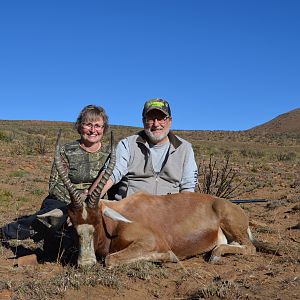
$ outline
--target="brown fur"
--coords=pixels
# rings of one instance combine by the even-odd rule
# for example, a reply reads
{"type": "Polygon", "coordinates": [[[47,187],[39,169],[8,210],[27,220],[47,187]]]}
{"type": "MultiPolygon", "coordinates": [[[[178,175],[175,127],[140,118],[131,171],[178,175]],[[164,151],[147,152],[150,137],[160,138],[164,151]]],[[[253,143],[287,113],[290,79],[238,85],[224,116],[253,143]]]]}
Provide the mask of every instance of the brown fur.
{"type": "Polygon", "coordinates": [[[106,264],[112,266],[142,259],[158,261],[175,261],[213,250],[212,255],[218,257],[227,253],[255,254],[255,248],[249,238],[247,231],[249,224],[248,218],[240,207],[224,199],[205,194],[193,193],[183,193],[160,196],[141,193],[137,193],[118,202],[114,201],[101,200],[97,209],[86,208],[88,217],[84,220],[81,213],[82,208],[70,208],[69,214],[75,228],[80,224],[91,224],[95,227],[94,246],[96,255],[106,257],[106,264]],[[103,216],[102,212],[106,206],[118,212],[133,223],[128,223],[103,216]],[[229,243],[236,242],[241,245],[219,245],[218,236],[219,227],[223,231],[229,243]]]}

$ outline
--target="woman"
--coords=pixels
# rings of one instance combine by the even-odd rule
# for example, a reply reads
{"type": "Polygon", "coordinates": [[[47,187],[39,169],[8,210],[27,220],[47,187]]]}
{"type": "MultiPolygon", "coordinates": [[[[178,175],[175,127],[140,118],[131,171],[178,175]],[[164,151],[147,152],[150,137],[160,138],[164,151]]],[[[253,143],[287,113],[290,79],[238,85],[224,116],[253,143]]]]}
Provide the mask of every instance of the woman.
{"type": "MultiPolygon", "coordinates": [[[[61,152],[62,160],[68,172],[69,178],[78,190],[81,190],[86,193],[93,182],[102,170],[109,154],[102,150],[102,145],[101,141],[108,128],[108,118],[103,108],[92,105],[87,105],[81,112],[77,119],[75,126],[80,135],[80,139],[65,145],[61,147],[61,152]]],[[[69,204],[70,201],[68,192],[59,177],[54,164],[53,165],[49,183],[49,194],[55,198],[69,204]]]]}
{"type": "MultiPolygon", "coordinates": [[[[69,178],[76,188],[85,193],[89,193],[88,189],[102,171],[109,154],[103,150],[102,139],[108,128],[108,117],[102,107],[92,105],[88,105],[82,109],[75,124],[76,129],[80,136],[80,139],[66,144],[61,147],[61,154],[63,163],[69,178]]],[[[36,241],[52,236],[61,236],[61,228],[66,219],[66,214],[62,217],[46,217],[42,218],[36,217],[54,209],[59,208],[66,212],[66,205],[70,203],[69,194],[59,176],[53,162],[49,183],[49,193],[42,203],[41,210],[30,216],[23,217],[14,222],[6,225],[0,229],[0,240],[5,241],[12,239],[22,240],[30,237],[36,241]]]]}

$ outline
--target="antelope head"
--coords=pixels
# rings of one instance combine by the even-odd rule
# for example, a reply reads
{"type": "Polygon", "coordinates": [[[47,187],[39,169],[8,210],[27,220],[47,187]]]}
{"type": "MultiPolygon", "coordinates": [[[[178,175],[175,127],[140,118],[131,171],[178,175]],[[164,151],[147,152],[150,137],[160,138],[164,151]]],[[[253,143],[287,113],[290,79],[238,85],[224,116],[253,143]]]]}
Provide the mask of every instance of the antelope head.
{"type": "Polygon", "coordinates": [[[85,194],[77,190],[70,180],[61,160],[59,140],[61,135],[61,130],[60,130],[57,137],[55,156],[55,165],[59,175],[70,195],[71,202],[68,208],[68,213],[72,223],[78,235],[79,241],[79,247],[78,266],[91,266],[96,263],[96,259],[94,247],[94,241],[96,229],[102,221],[102,217],[98,208],[99,202],[103,188],[111,175],[116,161],[116,156],[113,139],[113,134],[111,131],[111,151],[109,164],[97,186],[90,195],[85,194]]]}

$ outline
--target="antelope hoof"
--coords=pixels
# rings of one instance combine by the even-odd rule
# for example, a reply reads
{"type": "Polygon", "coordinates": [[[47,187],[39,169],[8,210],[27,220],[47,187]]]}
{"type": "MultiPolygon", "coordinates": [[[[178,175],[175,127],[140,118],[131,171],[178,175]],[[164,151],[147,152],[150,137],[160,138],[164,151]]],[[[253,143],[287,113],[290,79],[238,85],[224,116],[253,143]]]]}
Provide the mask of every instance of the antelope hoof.
{"type": "Polygon", "coordinates": [[[96,263],[96,260],[94,259],[82,259],[78,261],[78,267],[82,268],[83,269],[87,268],[86,269],[92,268],[96,263]]]}

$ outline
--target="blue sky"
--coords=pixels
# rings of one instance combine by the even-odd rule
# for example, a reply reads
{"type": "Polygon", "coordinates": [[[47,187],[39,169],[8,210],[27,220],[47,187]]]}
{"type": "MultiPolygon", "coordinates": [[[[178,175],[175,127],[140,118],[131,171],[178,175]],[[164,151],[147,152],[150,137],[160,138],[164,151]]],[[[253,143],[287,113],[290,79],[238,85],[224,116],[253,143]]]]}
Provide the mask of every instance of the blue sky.
{"type": "Polygon", "coordinates": [[[0,0],[0,120],[31,120],[74,121],[82,107],[88,104],[102,105],[109,115],[111,124],[118,125],[141,126],[141,112],[146,99],[159,97],[169,100],[173,116],[173,129],[218,130],[245,130],[268,121],[277,116],[300,106],[300,1],[294,0],[102,0],[0,0]]]}

